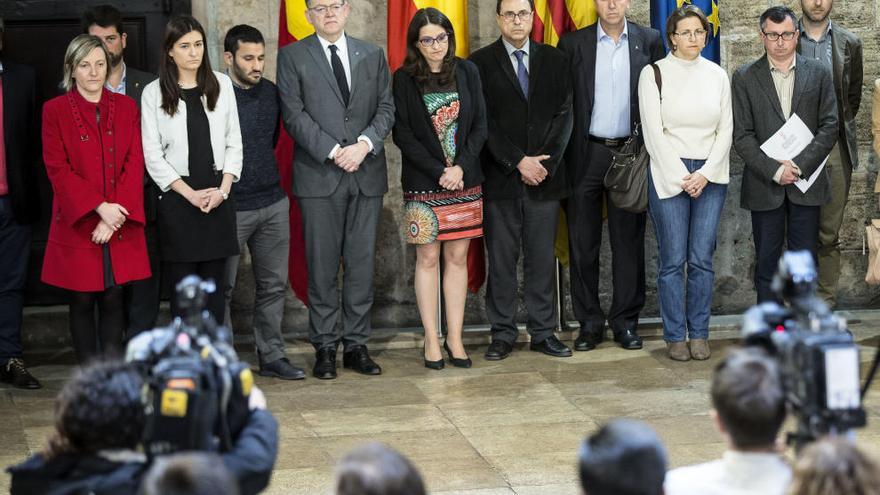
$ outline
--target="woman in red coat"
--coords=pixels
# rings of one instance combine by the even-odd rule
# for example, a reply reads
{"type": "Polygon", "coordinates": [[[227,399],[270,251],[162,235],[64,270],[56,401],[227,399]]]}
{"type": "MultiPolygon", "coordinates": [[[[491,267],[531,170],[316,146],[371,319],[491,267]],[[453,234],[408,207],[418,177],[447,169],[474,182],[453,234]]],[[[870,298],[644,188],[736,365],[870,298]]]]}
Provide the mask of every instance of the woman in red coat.
{"type": "Polygon", "coordinates": [[[70,290],[70,326],[77,359],[81,364],[100,354],[119,354],[122,348],[124,323],[122,284],[150,277],[143,227],[144,222],[142,177],[144,170],[138,111],[134,101],[126,96],[116,95],[104,89],[108,68],[108,57],[100,38],[81,34],[71,41],[64,57],[64,78],[61,85],[66,93],[47,102],[43,107],[42,136],[44,161],[54,193],[50,231],[42,271],[42,282],[70,290]],[[100,312],[97,325],[95,319],[95,304],[100,312]]]}

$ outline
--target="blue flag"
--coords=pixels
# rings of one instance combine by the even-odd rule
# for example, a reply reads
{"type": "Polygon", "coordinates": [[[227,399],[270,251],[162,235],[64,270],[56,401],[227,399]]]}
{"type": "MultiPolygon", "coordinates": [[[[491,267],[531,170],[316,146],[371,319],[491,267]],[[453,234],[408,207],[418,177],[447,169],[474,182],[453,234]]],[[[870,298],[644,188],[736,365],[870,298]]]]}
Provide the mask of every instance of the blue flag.
{"type": "Polygon", "coordinates": [[[668,45],[668,41],[665,36],[667,18],[674,10],[685,4],[691,4],[697,6],[704,12],[710,23],[710,28],[707,34],[707,44],[701,54],[707,59],[720,64],[720,25],[718,4],[721,0],[651,0],[651,26],[658,30],[664,38],[664,42],[668,45]]]}

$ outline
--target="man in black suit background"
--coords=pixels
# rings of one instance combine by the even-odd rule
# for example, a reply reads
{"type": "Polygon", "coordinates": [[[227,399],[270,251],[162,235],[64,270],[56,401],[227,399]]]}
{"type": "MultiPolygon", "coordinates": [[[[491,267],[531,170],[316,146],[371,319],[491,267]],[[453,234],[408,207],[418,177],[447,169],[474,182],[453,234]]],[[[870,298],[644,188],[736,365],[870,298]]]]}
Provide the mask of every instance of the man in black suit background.
{"type": "MultiPolygon", "coordinates": [[[[127,35],[124,30],[122,15],[115,7],[108,5],[100,5],[84,11],[81,21],[82,32],[101,38],[109,55],[109,71],[106,88],[110,91],[132,97],[140,108],[141,96],[144,86],[157,78],[153,74],[141,71],[126,65],[124,59],[124,51],[127,41],[127,35]]],[[[158,189],[145,170],[144,177],[144,206],[146,219],[145,232],[152,276],[147,279],[134,282],[125,287],[125,301],[128,324],[128,337],[153,328],[156,324],[159,306],[161,265],[159,255],[156,220],[158,195],[158,189]]]]}
{"type": "Polygon", "coordinates": [[[599,19],[597,23],[564,36],[558,47],[569,56],[574,98],[573,103],[574,125],[566,156],[572,190],[567,210],[571,257],[570,277],[572,305],[581,329],[574,345],[576,350],[589,351],[604,339],[606,318],[614,333],[614,340],[626,349],[640,349],[643,343],[637,333],[638,317],[645,301],[644,241],[646,214],[626,212],[607,202],[609,232],[612,254],[613,298],[607,318],[599,303],[599,264],[605,191],[603,179],[611,163],[611,151],[620,147],[640,120],[637,92],[639,74],[644,66],[665,56],[660,32],[628,21],[626,16],[630,0],[594,0],[599,19]]]}
{"type": "Polygon", "coordinates": [[[524,293],[532,350],[558,357],[571,357],[571,350],[554,336],[557,320],[554,301],[555,267],[554,247],[559,203],[569,192],[563,156],[572,128],[571,89],[566,58],[558,49],[529,40],[534,9],[533,0],[497,0],[496,19],[501,32],[501,38],[469,57],[480,70],[489,123],[489,138],[481,156],[484,177],[484,229],[488,254],[487,315],[491,324],[492,341],[486,353],[487,360],[498,360],[508,357],[517,338],[516,309],[517,265],[521,246],[523,251],[524,293]]]}
{"type": "Polygon", "coordinates": [[[754,243],[756,251],[755,282],[758,302],[777,300],[770,287],[786,238],[788,250],[811,250],[815,259],[819,235],[820,207],[831,200],[831,191],[825,168],[820,172],[812,186],[804,193],[794,185],[799,179],[811,177],[829,155],[838,138],[838,112],[831,73],[819,61],[811,60],[796,53],[799,35],[798,22],[794,12],[786,7],[778,6],[767,9],[760,18],[761,39],[766,51],[764,57],[738,68],[731,80],[734,121],[734,147],[745,163],[741,192],[741,207],[751,211],[754,243]],[[759,147],[796,114],[815,136],[809,145],[793,160],[776,160],[765,154],[759,147]]]}
{"type": "Polygon", "coordinates": [[[22,359],[21,332],[23,299],[31,237],[31,224],[39,219],[40,208],[35,159],[38,153],[38,128],[36,116],[36,72],[30,67],[13,64],[2,58],[2,48],[4,25],[0,17],[0,381],[25,389],[36,389],[42,386],[27,370],[22,359]]]}

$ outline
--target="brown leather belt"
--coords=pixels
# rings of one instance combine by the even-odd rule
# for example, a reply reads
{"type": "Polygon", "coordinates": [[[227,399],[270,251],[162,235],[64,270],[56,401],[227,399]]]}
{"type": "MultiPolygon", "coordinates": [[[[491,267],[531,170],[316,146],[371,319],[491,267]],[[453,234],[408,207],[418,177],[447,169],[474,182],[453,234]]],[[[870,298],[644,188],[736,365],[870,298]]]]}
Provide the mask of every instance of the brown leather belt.
{"type": "Polygon", "coordinates": [[[609,148],[617,148],[623,145],[628,138],[624,137],[611,139],[598,137],[593,135],[589,135],[589,141],[603,145],[609,148]]]}

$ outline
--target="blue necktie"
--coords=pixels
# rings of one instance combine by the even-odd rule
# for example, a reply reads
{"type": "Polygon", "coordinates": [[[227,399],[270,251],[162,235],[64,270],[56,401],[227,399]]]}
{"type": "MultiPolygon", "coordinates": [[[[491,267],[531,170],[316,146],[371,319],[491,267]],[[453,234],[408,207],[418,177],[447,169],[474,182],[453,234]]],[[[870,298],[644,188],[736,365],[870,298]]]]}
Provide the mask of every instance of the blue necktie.
{"type": "Polygon", "coordinates": [[[517,50],[513,52],[517,60],[517,78],[524,95],[528,100],[529,90],[529,76],[523,58],[526,53],[522,50],[517,50]]]}

